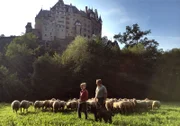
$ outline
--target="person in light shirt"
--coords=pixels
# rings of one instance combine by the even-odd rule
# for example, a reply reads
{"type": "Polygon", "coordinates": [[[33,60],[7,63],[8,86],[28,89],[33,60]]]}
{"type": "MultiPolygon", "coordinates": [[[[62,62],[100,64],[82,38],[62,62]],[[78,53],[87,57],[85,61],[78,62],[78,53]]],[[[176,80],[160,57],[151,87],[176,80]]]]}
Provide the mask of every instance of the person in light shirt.
{"type": "Polygon", "coordinates": [[[101,79],[97,79],[96,82],[97,88],[96,86],[95,95],[95,101],[97,101],[97,102],[101,107],[105,107],[105,103],[107,96],[107,91],[106,87],[102,84],[102,80],[101,79]]]}

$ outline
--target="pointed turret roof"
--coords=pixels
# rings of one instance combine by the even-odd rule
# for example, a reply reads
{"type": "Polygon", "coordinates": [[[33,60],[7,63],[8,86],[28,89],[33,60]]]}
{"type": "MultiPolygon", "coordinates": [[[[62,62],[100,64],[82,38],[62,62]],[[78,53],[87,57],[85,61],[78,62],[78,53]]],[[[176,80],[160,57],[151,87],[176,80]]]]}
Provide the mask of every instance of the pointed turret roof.
{"type": "Polygon", "coordinates": [[[99,19],[99,21],[102,22],[102,19],[100,14],[99,19]]]}

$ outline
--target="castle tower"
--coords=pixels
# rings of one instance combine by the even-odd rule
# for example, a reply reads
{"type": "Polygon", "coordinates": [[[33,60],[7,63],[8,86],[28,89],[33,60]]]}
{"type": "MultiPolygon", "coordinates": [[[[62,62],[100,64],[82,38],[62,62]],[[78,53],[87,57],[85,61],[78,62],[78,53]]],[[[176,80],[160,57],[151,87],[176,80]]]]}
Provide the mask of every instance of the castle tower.
{"type": "Polygon", "coordinates": [[[28,33],[32,32],[32,26],[30,22],[29,21],[25,27],[26,29],[26,33],[28,33]]]}

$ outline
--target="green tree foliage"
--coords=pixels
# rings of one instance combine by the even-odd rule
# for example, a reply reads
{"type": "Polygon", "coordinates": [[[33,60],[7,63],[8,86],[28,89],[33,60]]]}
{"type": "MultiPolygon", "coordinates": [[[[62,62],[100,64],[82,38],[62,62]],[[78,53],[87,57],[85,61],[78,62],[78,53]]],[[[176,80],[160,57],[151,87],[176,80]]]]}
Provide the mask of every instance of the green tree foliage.
{"type": "Polygon", "coordinates": [[[20,98],[19,99],[26,97],[34,100],[39,99],[48,99],[53,97],[62,99],[67,98],[79,97],[79,84],[82,82],[86,82],[90,97],[94,97],[94,91],[96,86],[95,81],[98,77],[102,79],[108,90],[108,97],[124,97],[131,98],[133,97],[142,99],[146,97],[163,100],[179,100],[179,74],[180,70],[179,66],[180,62],[179,58],[180,54],[180,49],[175,49],[165,52],[162,50],[157,48],[159,44],[154,40],[150,40],[146,37],[150,32],[150,30],[145,31],[141,31],[137,23],[132,26],[127,26],[126,31],[122,34],[115,35],[114,38],[117,40],[113,42],[106,37],[101,38],[94,36],[90,39],[78,36],[75,39],[62,54],[57,47],[61,47],[58,42],[55,41],[49,44],[48,49],[38,43],[37,39],[33,34],[29,33],[15,39],[7,46],[6,53],[0,53],[0,100],[20,98]],[[126,45],[121,50],[118,45],[117,41],[126,45]],[[15,97],[11,95],[15,93],[15,97]]]}
{"type": "Polygon", "coordinates": [[[22,36],[18,37],[16,37],[8,46],[6,52],[6,54],[5,54],[8,60],[8,66],[12,72],[17,72],[18,76],[21,78],[29,78],[31,73],[33,72],[32,63],[34,62],[35,58],[35,50],[37,50],[38,44],[36,36],[31,33],[29,33],[22,36]]]}
{"type": "Polygon", "coordinates": [[[27,88],[23,85],[19,79],[18,80],[17,74],[14,74],[10,73],[10,71],[5,67],[1,65],[0,68],[0,101],[11,101],[15,99],[21,99],[26,97],[27,93],[27,88]]]}
{"type": "Polygon", "coordinates": [[[60,55],[56,53],[52,56],[50,56],[47,52],[45,55],[38,57],[38,59],[34,62],[33,66],[34,70],[32,78],[34,93],[36,95],[40,98],[44,99],[48,97],[50,98],[55,96],[58,95],[59,95],[60,98],[64,93],[64,89],[62,88],[66,88],[68,77],[66,74],[67,71],[64,70],[61,63],[61,59],[60,55]]]}
{"type": "Polygon", "coordinates": [[[150,40],[146,37],[143,37],[151,33],[151,31],[149,30],[145,31],[141,31],[141,30],[138,24],[133,24],[131,28],[131,26],[126,26],[126,31],[122,34],[120,33],[114,36],[114,38],[120,42],[121,44],[125,44],[125,46],[126,48],[135,46],[136,45],[139,43],[142,43],[140,44],[144,45],[144,47],[148,49],[151,48],[155,48],[159,45],[158,44],[155,40],[150,40]]]}
{"type": "Polygon", "coordinates": [[[154,94],[156,96],[160,96],[158,97],[164,100],[179,100],[179,95],[180,95],[179,91],[180,87],[179,82],[180,84],[180,59],[177,57],[180,57],[180,49],[173,49],[169,51],[168,51],[163,54],[158,58],[157,65],[155,69],[155,73],[152,78],[152,89],[150,93],[154,94]]]}

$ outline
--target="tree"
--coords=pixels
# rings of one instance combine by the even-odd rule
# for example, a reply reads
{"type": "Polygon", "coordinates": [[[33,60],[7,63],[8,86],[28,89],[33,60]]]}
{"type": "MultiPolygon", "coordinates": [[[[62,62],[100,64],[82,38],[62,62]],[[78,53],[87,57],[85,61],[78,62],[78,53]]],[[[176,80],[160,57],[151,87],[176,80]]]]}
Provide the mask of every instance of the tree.
{"type": "Polygon", "coordinates": [[[28,92],[27,91],[27,90],[26,86],[22,84],[20,80],[18,79],[17,74],[14,74],[10,73],[10,71],[5,67],[1,65],[0,68],[0,101],[11,101],[15,99],[21,99],[25,98],[28,92]]]}
{"type": "MultiPolygon", "coordinates": [[[[105,84],[111,89],[115,86],[110,84],[112,84],[112,82],[111,81],[118,69],[119,65],[119,59],[120,50],[113,47],[108,46],[103,42],[101,38],[94,38],[90,40],[88,40],[85,38],[78,36],[68,47],[62,55],[62,64],[68,67],[65,68],[69,68],[70,71],[72,71],[72,77],[71,79],[73,83],[70,87],[74,89],[78,88],[80,82],[84,81],[88,83],[88,89],[90,92],[94,92],[94,80],[98,78],[102,78],[103,79],[105,84]]],[[[94,93],[91,93],[90,96],[94,96],[94,93]]],[[[74,94],[78,92],[73,90],[74,94]]]]}
{"type": "Polygon", "coordinates": [[[180,49],[172,49],[172,50],[164,52],[158,59],[155,67],[154,70],[155,71],[152,77],[152,82],[151,80],[152,86],[151,91],[151,95],[160,99],[167,100],[180,100],[179,95],[180,95],[179,91],[180,85],[179,86],[180,80],[180,59],[176,57],[180,57],[180,49]]]}
{"type": "Polygon", "coordinates": [[[114,35],[114,39],[115,39],[121,43],[121,44],[125,44],[125,46],[126,48],[135,46],[136,45],[139,43],[143,44],[144,47],[148,49],[151,48],[155,48],[159,45],[158,44],[155,40],[150,40],[146,37],[143,37],[151,33],[151,31],[150,30],[142,31],[141,30],[138,24],[133,24],[131,28],[131,26],[126,26],[126,32],[125,32],[122,34],[120,33],[116,35],[114,35]]]}
{"type": "Polygon", "coordinates": [[[8,62],[7,67],[14,73],[18,72],[17,73],[18,77],[19,77],[23,80],[25,79],[29,79],[33,71],[32,63],[34,62],[36,54],[35,53],[36,48],[38,48],[38,44],[37,37],[31,33],[29,33],[22,36],[18,37],[17,37],[9,44],[6,50],[6,54],[5,54],[7,58],[8,62]]]}
{"type": "Polygon", "coordinates": [[[56,53],[52,56],[50,56],[47,52],[46,54],[37,58],[33,65],[34,70],[32,78],[33,93],[36,97],[37,95],[39,99],[42,99],[56,97],[62,98],[62,96],[66,94],[66,90],[68,89],[70,85],[68,85],[68,80],[72,79],[71,78],[70,76],[66,75],[67,71],[63,68],[61,63],[61,59],[60,55],[56,53]],[[68,87],[68,88],[65,87],[69,86],[68,87]]]}

